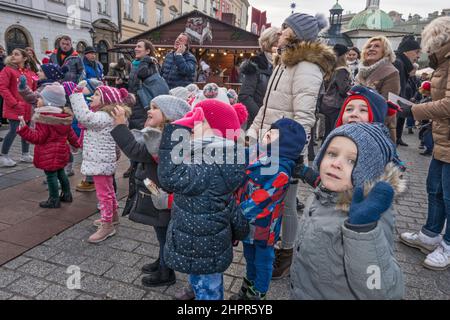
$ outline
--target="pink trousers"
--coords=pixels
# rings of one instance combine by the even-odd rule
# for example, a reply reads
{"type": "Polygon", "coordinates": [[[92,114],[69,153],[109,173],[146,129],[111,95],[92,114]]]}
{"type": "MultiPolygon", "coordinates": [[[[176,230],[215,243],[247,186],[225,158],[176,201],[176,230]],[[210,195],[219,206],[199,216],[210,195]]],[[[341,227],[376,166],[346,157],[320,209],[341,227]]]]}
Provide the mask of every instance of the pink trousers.
{"type": "Polygon", "coordinates": [[[113,218],[113,214],[117,211],[118,207],[116,196],[113,185],[113,176],[93,176],[98,201],[100,205],[101,221],[107,223],[112,222],[113,218]]]}

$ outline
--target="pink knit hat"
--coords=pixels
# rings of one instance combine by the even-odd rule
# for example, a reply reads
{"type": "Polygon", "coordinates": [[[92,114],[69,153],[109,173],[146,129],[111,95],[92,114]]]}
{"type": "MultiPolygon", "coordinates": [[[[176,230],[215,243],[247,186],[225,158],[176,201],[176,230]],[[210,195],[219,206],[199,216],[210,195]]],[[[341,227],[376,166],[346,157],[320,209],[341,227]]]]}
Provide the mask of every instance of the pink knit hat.
{"type": "Polygon", "coordinates": [[[117,104],[124,103],[124,99],[128,97],[129,93],[128,92],[125,88],[118,89],[113,87],[107,86],[100,86],[95,89],[100,92],[103,104],[106,105],[113,104],[117,104]]]}
{"type": "Polygon", "coordinates": [[[236,131],[240,129],[242,124],[246,121],[248,117],[248,113],[245,106],[242,104],[237,104],[232,106],[221,101],[214,99],[207,99],[197,104],[193,109],[201,108],[208,123],[212,129],[216,129],[220,133],[222,137],[229,139],[237,139],[235,134],[231,137],[227,136],[227,130],[232,130],[236,131]]]}

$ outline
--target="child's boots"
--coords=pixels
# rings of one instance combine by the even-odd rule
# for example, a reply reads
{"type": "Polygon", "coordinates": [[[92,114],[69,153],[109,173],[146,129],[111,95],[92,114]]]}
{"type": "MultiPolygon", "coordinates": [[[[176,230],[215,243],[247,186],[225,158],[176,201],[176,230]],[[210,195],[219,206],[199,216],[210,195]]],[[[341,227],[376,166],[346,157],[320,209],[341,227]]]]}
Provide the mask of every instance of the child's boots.
{"type": "Polygon", "coordinates": [[[116,231],[112,222],[107,223],[103,222],[96,232],[92,235],[89,237],[88,242],[93,243],[97,243],[101,242],[114,235],[115,235],[116,231]]]}
{"type": "Polygon", "coordinates": [[[243,283],[238,294],[235,294],[230,297],[230,300],[247,300],[247,294],[248,288],[254,285],[254,283],[245,277],[243,279],[243,283]]]}

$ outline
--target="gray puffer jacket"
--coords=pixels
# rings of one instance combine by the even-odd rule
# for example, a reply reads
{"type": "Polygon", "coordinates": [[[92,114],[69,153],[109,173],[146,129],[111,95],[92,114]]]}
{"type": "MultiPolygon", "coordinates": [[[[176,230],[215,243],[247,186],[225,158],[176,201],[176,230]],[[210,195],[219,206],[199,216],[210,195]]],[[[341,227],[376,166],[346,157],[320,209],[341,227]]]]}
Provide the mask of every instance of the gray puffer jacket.
{"type": "MultiPolygon", "coordinates": [[[[381,219],[367,230],[358,230],[358,226],[351,225],[347,223],[350,199],[344,199],[339,194],[323,191],[319,186],[307,201],[303,216],[300,221],[297,241],[294,250],[294,257],[290,272],[291,278],[291,291],[293,299],[312,300],[359,300],[402,299],[404,292],[403,274],[394,256],[394,211],[392,207],[382,215],[381,219]]],[[[389,164],[386,173],[380,180],[389,182],[397,192],[403,191],[404,187],[398,170],[389,164]]],[[[366,190],[371,190],[371,186],[367,186],[366,190]]]]}

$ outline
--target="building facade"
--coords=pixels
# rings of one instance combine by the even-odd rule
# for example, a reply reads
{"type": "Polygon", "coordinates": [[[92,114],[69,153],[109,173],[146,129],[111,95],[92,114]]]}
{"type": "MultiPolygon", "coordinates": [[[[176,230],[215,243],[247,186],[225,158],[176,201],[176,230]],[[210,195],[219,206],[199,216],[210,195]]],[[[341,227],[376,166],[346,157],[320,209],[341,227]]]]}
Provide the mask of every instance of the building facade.
{"type": "Polygon", "coordinates": [[[114,56],[106,51],[119,41],[119,29],[118,2],[105,0],[0,0],[0,41],[10,53],[15,48],[32,47],[41,60],[46,54],[46,50],[53,50],[56,46],[57,40],[63,35],[69,35],[72,39],[74,48],[81,53],[87,45],[94,45],[103,51],[99,55],[105,65],[114,60],[114,56]]]}

